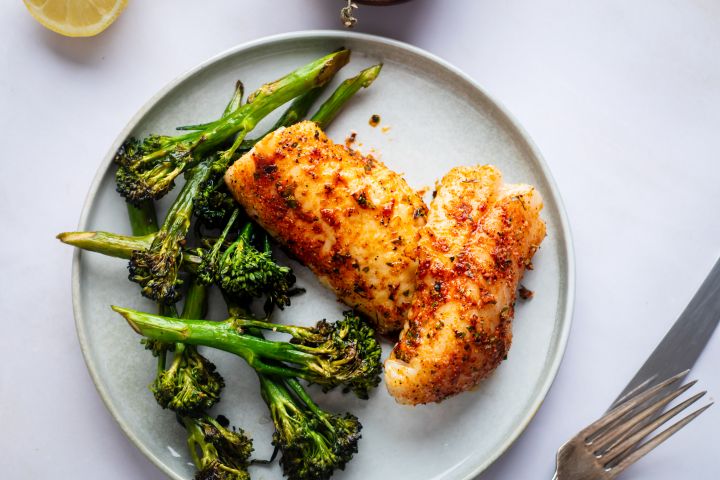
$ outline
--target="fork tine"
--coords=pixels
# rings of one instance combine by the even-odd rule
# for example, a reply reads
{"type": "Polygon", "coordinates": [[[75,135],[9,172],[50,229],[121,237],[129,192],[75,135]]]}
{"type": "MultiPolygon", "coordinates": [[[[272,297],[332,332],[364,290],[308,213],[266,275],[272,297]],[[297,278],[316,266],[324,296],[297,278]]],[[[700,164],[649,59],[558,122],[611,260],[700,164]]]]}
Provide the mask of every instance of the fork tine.
{"type": "Polygon", "coordinates": [[[690,370],[686,370],[668,379],[628,400],[609,412],[604,416],[581,431],[580,434],[587,438],[598,432],[602,428],[613,422],[638,406],[642,404],[651,398],[661,390],[676,382],[686,375],[690,370]]]}
{"type": "Polygon", "coordinates": [[[606,465],[619,457],[630,448],[634,446],[653,431],[681,412],[696,401],[703,396],[707,392],[700,392],[669,410],[665,413],[626,439],[612,447],[603,457],[606,461],[606,465]]]}
{"type": "Polygon", "coordinates": [[[608,430],[592,440],[591,444],[595,453],[612,450],[626,435],[626,434],[639,426],[642,426],[642,422],[651,417],[672,401],[697,383],[697,379],[674,390],[664,393],[662,397],[641,411],[636,413],[626,420],[612,427],[608,430]]]}
{"type": "MultiPolygon", "coordinates": [[[[658,375],[655,374],[638,385],[626,394],[616,400],[611,406],[609,410],[613,409],[645,390],[647,387],[649,385],[657,379],[658,375]]],[[[685,373],[689,373],[688,369],[685,373]]]]}
{"type": "Polygon", "coordinates": [[[703,407],[688,415],[665,430],[622,459],[616,466],[611,469],[612,475],[614,476],[619,474],[629,466],[634,463],[656,447],[662,443],[675,433],[681,429],[714,404],[711,403],[703,407]]]}

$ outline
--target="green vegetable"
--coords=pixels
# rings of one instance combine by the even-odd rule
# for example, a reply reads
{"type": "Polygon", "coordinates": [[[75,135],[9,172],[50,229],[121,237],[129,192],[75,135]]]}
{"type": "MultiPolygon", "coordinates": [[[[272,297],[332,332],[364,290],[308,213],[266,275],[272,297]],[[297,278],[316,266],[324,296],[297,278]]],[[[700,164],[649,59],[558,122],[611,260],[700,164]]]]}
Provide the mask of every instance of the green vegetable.
{"type": "Polygon", "coordinates": [[[369,390],[378,385],[381,369],[379,344],[375,338],[373,329],[356,316],[347,313],[344,319],[334,323],[322,322],[311,328],[278,325],[251,319],[234,317],[218,322],[199,320],[180,320],[113,306],[113,310],[121,314],[136,332],[148,338],[168,342],[179,342],[215,348],[233,353],[243,358],[259,373],[290,378],[296,377],[320,385],[326,390],[342,385],[345,391],[352,390],[361,398],[367,398],[369,390]],[[243,332],[244,329],[260,329],[290,333],[293,343],[266,340],[243,332]],[[278,365],[278,361],[289,365],[278,365]]]}
{"type": "Polygon", "coordinates": [[[144,201],[136,205],[127,203],[127,209],[133,235],[144,236],[157,232],[158,228],[157,218],[153,201],[144,201]]]}
{"type": "MultiPolygon", "coordinates": [[[[134,251],[148,250],[156,237],[154,233],[143,236],[131,236],[99,231],[82,231],[80,232],[65,232],[58,234],[56,238],[62,242],[84,250],[90,251],[113,257],[129,260],[134,251]]],[[[195,272],[202,260],[190,250],[181,250],[181,267],[190,272],[195,272]]]]}
{"type": "MultiPolygon", "coordinates": [[[[231,214],[238,206],[229,192],[223,180],[224,170],[218,169],[215,174],[202,185],[200,191],[195,200],[195,212],[198,219],[208,228],[220,228],[227,222],[231,214]]],[[[303,119],[315,101],[324,89],[324,85],[312,89],[295,99],[290,106],[268,132],[256,139],[243,140],[238,149],[240,153],[250,150],[258,140],[279,128],[292,125],[303,119]]]]}
{"type": "Polygon", "coordinates": [[[341,109],[354,94],[361,88],[365,88],[369,87],[379,74],[382,68],[382,64],[378,64],[362,71],[356,76],[345,80],[321,106],[311,119],[318,124],[324,130],[337,115],[341,109]]]}
{"type": "MultiPolygon", "coordinates": [[[[182,415],[188,415],[208,409],[215,405],[219,400],[221,391],[224,386],[224,380],[217,371],[214,364],[198,353],[197,348],[193,345],[188,345],[177,342],[174,346],[174,356],[169,368],[165,368],[165,360],[158,363],[158,373],[155,380],[150,388],[159,404],[164,408],[170,409],[182,415]]],[[[207,300],[207,288],[193,281],[186,297],[182,318],[187,318],[191,315],[195,317],[204,317],[207,300]]]]}
{"type": "Polygon", "coordinates": [[[291,480],[322,480],[330,478],[334,470],[344,468],[358,450],[357,445],[362,427],[357,418],[350,414],[342,416],[330,414],[321,410],[295,380],[282,380],[261,375],[260,380],[262,396],[270,411],[276,431],[273,436],[273,444],[283,453],[280,462],[284,474],[291,480]]]}
{"type": "Polygon", "coordinates": [[[192,459],[198,470],[195,476],[195,480],[250,480],[247,470],[249,463],[249,458],[253,450],[252,440],[247,436],[243,430],[229,430],[207,414],[196,417],[184,416],[181,419],[188,433],[187,443],[192,459]]]}
{"type": "MultiPolygon", "coordinates": [[[[327,479],[335,469],[344,469],[346,464],[358,450],[358,443],[362,426],[356,417],[348,413],[343,416],[324,411],[318,406],[295,378],[285,378],[262,374],[256,371],[260,382],[262,396],[270,411],[275,429],[273,444],[281,453],[280,463],[286,476],[291,480],[304,480],[327,479]]],[[[249,319],[245,311],[229,300],[228,311],[232,317],[249,319]]],[[[261,328],[254,327],[250,321],[245,328],[248,334],[262,338],[261,328]]],[[[263,327],[283,327],[262,322],[263,327]]]]}
{"type": "Polygon", "coordinates": [[[158,199],[167,193],[174,185],[175,179],[186,170],[196,165],[207,155],[220,148],[235,136],[234,144],[217,158],[216,165],[223,172],[247,134],[267,115],[281,105],[312,89],[323,85],[333,77],[335,73],[347,63],[350,54],[349,50],[341,50],[314,61],[276,81],[264,85],[250,96],[247,103],[221,119],[208,125],[204,129],[173,137],[152,135],[141,141],[131,139],[120,148],[115,156],[115,161],[119,167],[116,174],[117,191],[130,202],[137,204],[148,199],[158,199]]]}
{"type": "Polygon", "coordinates": [[[290,304],[290,297],[295,280],[295,276],[290,268],[278,265],[273,259],[269,242],[266,241],[262,253],[252,245],[252,224],[248,222],[244,227],[236,240],[225,248],[225,239],[240,211],[236,210],[221,235],[209,251],[198,249],[197,253],[203,260],[197,271],[199,279],[205,284],[216,283],[224,292],[240,299],[258,298],[267,294],[268,305],[275,305],[282,309],[290,304]]]}
{"type": "Polygon", "coordinates": [[[129,266],[129,280],[140,284],[142,295],[153,300],[168,305],[174,303],[180,298],[178,287],[183,283],[179,275],[182,258],[182,247],[190,227],[192,211],[193,200],[201,183],[207,179],[210,173],[211,165],[211,160],[206,160],[192,169],[186,182],[170,209],[162,226],[153,239],[149,248],[134,251],[131,256],[129,266]]]}
{"type": "MultiPolygon", "coordinates": [[[[228,116],[239,108],[242,104],[242,98],[244,94],[244,84],[239,80],[236,82],[232,97],[226,106],[221,117],[221,119],[228,116]]],[[[204,130],[218,123],[220,121],[215,121],[202,124],[188,125],[176,127],[176,130],[188,130],[193,131],[204,130]]]]}
{"type": "Polygon", "coordinates": [[[235,224],[240,212],[235,209],[223,231],[210,248],[198,248],[195,252],[201,263],[195,270],[199,282],[205,285],[216,284],[227,294],[240,300],[244,300],[266,296],[266,311],[270,311],[273,305],[282,308],[290,305],[290,297],[294,292],[295,276],[289,267],[281,266],[274,261],[269,242],[265,239],[263,251],[259,251],[252,243],[252,224],[247,222],[234,242],[226,243],[229,234],[235,224]]]}
{"type": "MultiPolygon", "coordinates": [[[[294,287],[295,277],[291,269],[276,263],[272,257],[269,243],[265,240],[262,252],[255,248],[251,243],[252,227],[250,223],[246,224],[238,238],[230,242],[226,241],[240,213],[236,208],[220,237],[214,240],[211,247],[192,250],[179,249],[180,268],[197,275],[199,281],[205,285],[216,284],[222,287],[225,291],[241,300],[266,296],[266,309],[273,305],[283,308],[290,305],[290,297],[301,290],[294,287]]],[[[63,232],[56,237],[63,242],[87,250],[118,258],[129,259],[137,252],[148,252],[157,236],[153,234],[138,237],[121,235],[101,232],[63,232]]]]}
{"type": "MultiPolygon", "coordinates": [[[[196,480],[246,480],[253,443],[242,430],[227,429],[227,424],[205,412],[219,401],[224,382],[213,364],[197,351],[200,344],[241,355],[255,370],[260,380],[262,396],[270,411],[275,429],[272,442],[281,453],[282,472],[291,480],[328,479],[336,469],[343,469],[357,451],[362,425],[352,414],[337,415],[320,409],[297,379],[319,384],[325,391],[340,386],[364,399],[380,381],[380,348],[372,329],[350,312],[338,323],[318,322],[313,328],[279,325],[256,319],[238,308],[255,298],[265,297],[267,315],[273,306],[289,306],[295,280],[292,270],[273,261],[267,234],[253,232],[253,225],[242,215],[222,179],[230,163],[259,140],[245,138],[263,118],[282,105],[294,100],[269,132],[302,121],[335,73],[347,63],[350,51],[340,49],[256,90],[243,105],[243,84],[238,82],[220,120],[177,128],[186,132],[173,137],[152,135],[140,140],[130,139],[115,153],[117,190],[125,197],[133,236],[101,232],[65,232],[57,236],[61,241],[79,248],[130,260],[130,279],[140,284],[142,295],[159,302],[159,316],[113,306],[143,338],[142,342],[157,358],[157,375],[150,387],[160,405],[175,411],[188,432],[188,446],[197,469],[196,480]],[[196,320],[205,317],[208,288],[212,284],[220,286],[232,317],[222,322],[196,320]],[[153,202],[167,193],[182,173],[187,179],[159,229],[153,202]],[[191,280],[180,319],[174,305],[188,275],[191,280]],[[261,334],[268,330],[290,335],[290,341],[268,341],[261,334]],[[192,215],[197,216],[199,247],[192,248],[190,230],[192,215]],[[202,227],[222,229],[218,238],[202,238],[202,227]]],[[[343,82],[311,118],[325,129],[354,94],[374,81],[383,65],[376,65],[343,82]]],[[[286,201],[293,203],[292,192],[286,201]]]]}

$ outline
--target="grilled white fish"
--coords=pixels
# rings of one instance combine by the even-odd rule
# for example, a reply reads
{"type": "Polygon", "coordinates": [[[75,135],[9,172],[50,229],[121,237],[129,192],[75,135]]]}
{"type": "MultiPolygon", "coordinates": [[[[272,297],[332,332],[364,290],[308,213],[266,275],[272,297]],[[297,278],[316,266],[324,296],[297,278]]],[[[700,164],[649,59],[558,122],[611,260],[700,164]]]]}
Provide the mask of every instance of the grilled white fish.
{"type": "Polygon", "coordinates": [[[519,281],[545,235],[545,225],[539,215],[543,205],[539,194],[532,186],[503,184],[501,173],[492,166],[454,168],[442,180],[430,208],[427,225],[421,229],[417,257],[419,263],[416,289],[406,323],[399,341],[385,365],[385,377],[388,390],[400,403],[415,404],[438,402],[449,396],[471,388],[495,369],[507,354],[512,339],[511,326],[515,296],[519,281]]]}
{"type": "Polygon", "coordinates": [[[297,258],[317,274],[321,282],[335,291],[341,300],[370,317],[381,333],[397,332],[403,327],[414,291],[417,264],[415,257],[419,228],[425,224],[427,208],[418,194],[412,190],[403,178],[379,161],[332,142],[314,123],[305,121],[269,134],[232,165],[226,174],[225,181],[234,196],[246,211],[297,258]]]}

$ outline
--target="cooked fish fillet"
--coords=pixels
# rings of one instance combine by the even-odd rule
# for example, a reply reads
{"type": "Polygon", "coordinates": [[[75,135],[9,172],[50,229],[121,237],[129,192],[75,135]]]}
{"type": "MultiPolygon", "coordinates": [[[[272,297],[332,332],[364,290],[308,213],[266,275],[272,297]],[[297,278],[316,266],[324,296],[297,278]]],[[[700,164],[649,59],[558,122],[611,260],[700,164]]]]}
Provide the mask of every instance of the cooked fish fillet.
{"type": "Polygon", "coordinates": [[[491,166],[453,168],[441,181],[431,206],[426,226],[421,229],[417,258],[419,263],[416,290],[400,340],[385,364],[385,377],[388,390],[400,403],[415,404],[438,402],[449,396],[469,389],[494,370],[505,357],[511,344],[511,322],[518,283],[545,235],[545,223],[538,217],[543,205],[539,194],[531,185],[504,185],[500,171],[491,166]]]}
{"type": "Polygon", "coordinates": [[[381,162],[332,142],[314,123],[308,121],[270,133],[230,167],[225,177],[226,183],[238,202],[244,206],[247,212],[296,257],[317,274],[321,282],[335,291],[342,301],[364,313],[372,319],[381,333],[395,332],[402,328],[414,291],[417,264],[415,256],[419,228],[425,224],[427,208],[419,195],[411,189],[404,179],[381,162]]]}

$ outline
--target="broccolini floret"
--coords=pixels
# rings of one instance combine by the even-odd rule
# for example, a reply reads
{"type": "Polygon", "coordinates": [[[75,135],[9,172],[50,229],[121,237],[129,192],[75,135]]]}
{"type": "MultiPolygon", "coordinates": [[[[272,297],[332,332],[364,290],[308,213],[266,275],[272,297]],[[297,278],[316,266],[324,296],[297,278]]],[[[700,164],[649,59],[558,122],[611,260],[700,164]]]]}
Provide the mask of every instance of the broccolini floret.
{"type": "Polygon", "coordinates": [[[174,349],[174,356],[170,367],[159,372],[154,382],[150,387],[157,401],[163,408],[167,408],[181,414],[188,414],[202,410],[209,409],[219,401],[224,382],[222,376],[217,372],[214,364],[198,353],[195,346],[177,343],[174,349]]]}
{"type": "Polygon", "coordinates": [[[204,226],[208,228],[220,228],[227,224],[231,215],[238,206],[228,190],[221,175],[213,175],[201,185],[197,195],[194,201],[194,212],[199,222],[204,226]]]}
{"type": "Polygon", "coordinates": [[[227,246],[226,240],[239,215],[237,208],[232,214],[224,230],[209,249],[197,249],[196,254],[202,261],[196,272],[199,280],[206,285],[216,283],[226,294],[241,300],[251,299],[267,296],[267,307],[274,305],[282,309],[290,304],[290,296],[294,293],[293,288],[296,280],[291,268],[279,265],[273,258],[269,241],[265,238],[263,250],[259,251],[252,243],[253,227],[251,223],[247,222],[236,239],[227,246]]]}
{"type": "Polygon", "coordinates": [[[250,480],[247,469],[249,465],[249,458],[253,450],[252,440],[247,436],[243,430],[230,430],[208,415],[202,415],[198,417],[186,416],[180,417],[188,433],[187,444],[197,471],[194,480],[250,480]]]}
{"type": "Polygon", "coordinates": [[[115,155],[114,160],[118,167],[116,174],[116,188],[119,193],[130,202],[137,204],[149,199],[159,199],[174,187],[175,179],[182,173],[192,160],[191,153],[200,139],[200,133],[193,133],[173,137],[152,135],[142,140],[130,138],[119,148],[115,155]]]}
{"type": "Polygon", "coordinates": [[[351,413],[344,416],[330,414],[319,409],[296,381],[291,393],[288,384],[277,378],[260,376],[261,393],[270,411],[275,428],[273,443],[282,453],[280,461],[285,476],[292,480],[328,480],[336,469],[343,469],[357,451],[357,444],[360,437],[361,424],[351,413]]]}
{"type": "Polygon", "coordinates": [[[290,305],[290,292],[296,280],[291,268],[279,265],[273,258],[269,242],[265,240],[262,252],[255,248],[251,242],[253,225],[248,223],[244,228],[238,238],[223,253],[218,262],[217,283],[227,293],[243,298],[258,298],[267,294],[269,302],[281,308],[290,305]]]}

